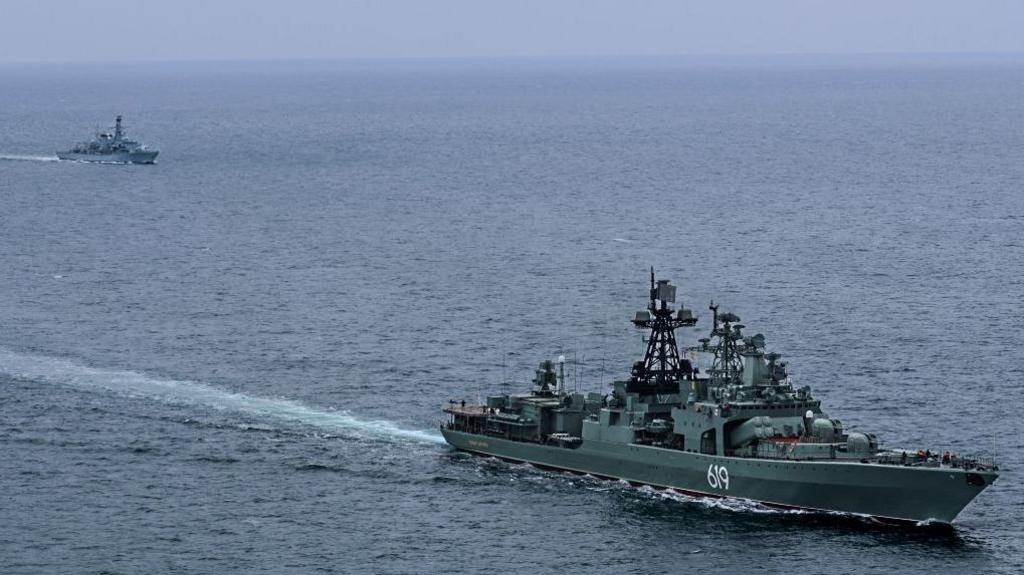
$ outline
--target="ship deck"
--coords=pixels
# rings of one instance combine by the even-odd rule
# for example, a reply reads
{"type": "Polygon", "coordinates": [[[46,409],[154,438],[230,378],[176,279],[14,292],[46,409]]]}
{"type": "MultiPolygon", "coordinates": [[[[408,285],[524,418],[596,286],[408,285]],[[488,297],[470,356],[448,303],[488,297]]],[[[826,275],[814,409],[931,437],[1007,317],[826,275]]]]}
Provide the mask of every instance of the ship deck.
{"type": "Polygon", "coordinates": [[[470,405],[455,403],[451,403],[443,407],[443,412],[467,417],[480,417],[488,415],[489,411],[485,406],[479,405],[470,405]]]}

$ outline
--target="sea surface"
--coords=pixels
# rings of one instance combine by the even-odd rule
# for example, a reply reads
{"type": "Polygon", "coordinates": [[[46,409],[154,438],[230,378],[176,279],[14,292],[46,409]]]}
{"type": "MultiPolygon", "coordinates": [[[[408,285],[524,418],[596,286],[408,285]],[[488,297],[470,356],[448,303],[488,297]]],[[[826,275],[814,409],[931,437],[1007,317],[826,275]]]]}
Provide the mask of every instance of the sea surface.
{"type": "Polygon", "coordinates": [[[1024,569],[1024,334],[1024,58],[880,57],[867,58],[465,60],[164,64],[5,65],[0,73],[0,573],[532,573],[1021,573],[1024,569]],[[947,529],[895,529],[844,516],[774,511],[749,503],[694,499],[456,453],[436,433],[443,402],[526,388],[538,361],[567,355],[572,386],[594,392],[625,376],[644,345],[629,321],[645,304],[649,266],[673,282],[702,321],[682,336],[688,344],[708,331],[710,300],[736,313],[788,360],[797,385],[809,385],[846,427],[879,433],[884,445],[953,450],[996,457],[1003,475],[947,529]],[[129,134],[161,150],[154,167],[57,162],[54,154],[113,122],[122,113],[129,134]]]}

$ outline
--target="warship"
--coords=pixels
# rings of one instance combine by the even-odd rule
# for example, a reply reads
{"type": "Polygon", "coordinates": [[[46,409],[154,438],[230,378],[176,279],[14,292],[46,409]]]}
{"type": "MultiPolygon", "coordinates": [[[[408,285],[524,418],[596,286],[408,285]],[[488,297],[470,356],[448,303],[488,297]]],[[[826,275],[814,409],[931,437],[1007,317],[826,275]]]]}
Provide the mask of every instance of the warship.
{"type": "Polygon", "coordinates": [[[565,384],[564,357],[539,364],[530,393],[494,395],[476,403],[451,400],[442,408],[446,415],[440,429],[446,441],[459,450],[506,460],[675,491],[694,496],[749,499],[771,507],[857,515],[893,524],[948,524],[998,476],[998,468],[992,460],[924,449],[882,448],[875,434],[845,429],[841,421],[827,414],[808,386],[796,387],[780,354],[766,351],[764,335],[745,336],[738,316],[711,305],[710,335],[680,352],[674,331],[698,323],[692,310],[682,306],[674,310],[676,287],[666,280],[656,281],[652,268],[649,306],[635,315],[632,325],[647,332],[645,357],[633,365],[628,379],[613,382],[610,394],[571,391],[565,384]],[[694,363],[704,353],[706,370],[694,363]]]}
{"type": "Polygon", "coordinates": [[[126,138],[122,125],[122,117],[118,114],[113,132],[98,132],[93,140],[78,144],[70,150],[57,153],[57,157],[62,160],[111,163],[154,164],[159,151],[150,149],[136,141],[126,138]]]}

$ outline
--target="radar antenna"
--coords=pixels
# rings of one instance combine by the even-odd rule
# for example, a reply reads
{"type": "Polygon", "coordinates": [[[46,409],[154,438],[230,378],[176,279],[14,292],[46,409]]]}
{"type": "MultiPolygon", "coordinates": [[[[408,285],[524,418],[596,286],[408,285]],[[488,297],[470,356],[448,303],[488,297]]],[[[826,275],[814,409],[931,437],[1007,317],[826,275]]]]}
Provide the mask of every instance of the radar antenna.
{"type": "Polygon", "coordinates": [[[653,266],[650,273],[650,302],[647,310],[637,312],[632,323],[638,328],[650,330],[644,359],[635,363],[626,388],[628,392],[635,392],[645,395],[663,393],[679,393],[679,380],[692,377],[692,366],[689,361],[680,357],[674,332],[676,328],[696,325],[697,319],[688,308],[682,307],[676,313],[669,304],[675,302],[676,288],[667,280],[655,280],[655,276],[653,266]]]}

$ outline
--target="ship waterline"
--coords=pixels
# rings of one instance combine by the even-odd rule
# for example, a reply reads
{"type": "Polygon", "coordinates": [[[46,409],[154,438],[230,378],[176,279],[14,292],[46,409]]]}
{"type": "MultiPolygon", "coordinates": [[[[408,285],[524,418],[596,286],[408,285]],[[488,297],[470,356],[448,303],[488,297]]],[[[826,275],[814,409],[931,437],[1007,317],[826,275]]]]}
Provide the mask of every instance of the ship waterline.
{"type": "Polygon", "coordinates": [[[135,164],[154,164],[157,156],[159,152],[154,150],[146,150],[148,151],[120,152],[105,154],[91,154],[68,152],[61,152],[56,155],[61,160],[100,163],[135,164]]]}

